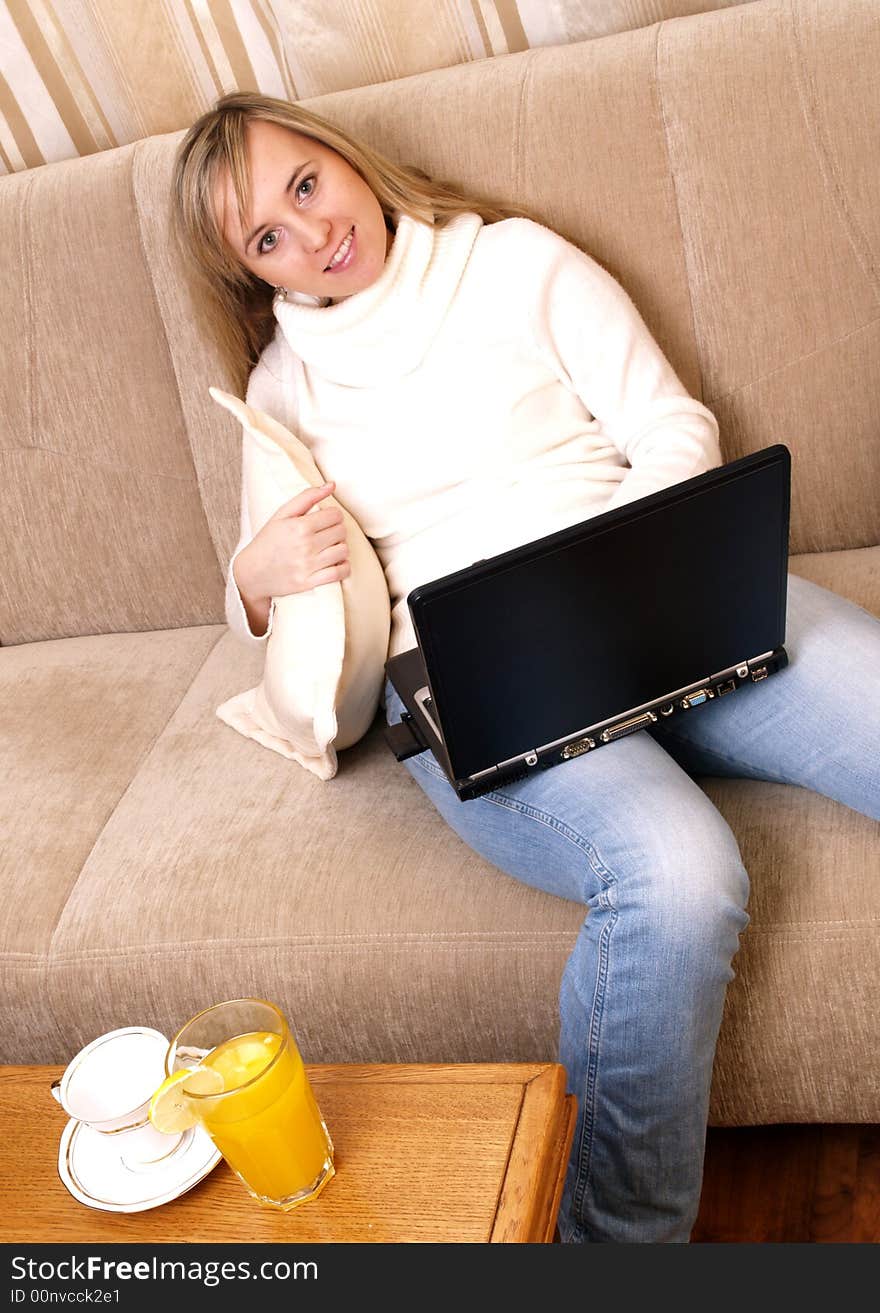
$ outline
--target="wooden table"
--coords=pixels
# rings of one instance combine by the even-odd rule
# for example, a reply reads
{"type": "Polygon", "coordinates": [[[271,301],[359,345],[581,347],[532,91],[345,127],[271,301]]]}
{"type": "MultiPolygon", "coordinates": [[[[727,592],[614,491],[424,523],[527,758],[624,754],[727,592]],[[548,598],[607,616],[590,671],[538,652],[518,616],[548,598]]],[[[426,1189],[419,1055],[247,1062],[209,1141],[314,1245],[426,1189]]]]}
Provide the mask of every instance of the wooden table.
{"type": "Polygon", "coordinates": [[[0,1191],[0,1240],[10,1242],[172,1243],[177,1242],[551,1242],[573,1130],[576,1101],[565,1093],[564,1069],[557,1064],[373,1065],[312,1066],[307,1069],[336,1148],[336,1175],[319,1197],[285,1214],[259,1206],[223,1162],[188,1193],[156,1209],[127,1215],[88,1208],[69,1195],[57,1172],[59,1140],[68,1118],[50,1095],[50,1083],[62,1073],[62,1067],[0,1067],[0,1191]]]}

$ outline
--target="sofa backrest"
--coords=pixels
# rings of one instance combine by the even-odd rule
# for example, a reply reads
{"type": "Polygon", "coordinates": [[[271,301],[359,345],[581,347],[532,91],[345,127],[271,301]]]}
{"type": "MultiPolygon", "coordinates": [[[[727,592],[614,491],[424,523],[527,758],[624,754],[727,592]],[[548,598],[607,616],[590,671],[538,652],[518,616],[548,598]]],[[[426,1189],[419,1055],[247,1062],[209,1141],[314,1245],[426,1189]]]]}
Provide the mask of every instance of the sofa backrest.
{"type": "Polygon", "coordinates": [[[189,447],[170,328],[163,320],[157,286],[172,275],[148,254],[141,217],[161,202],[137,155],[149,142],[16,174],[0,183],[0,244],[4,253],[4,275],[0,283],[0,321],[4,344],[0,381],[0,557],[0,641],[6,644],[83,634],[170,628],[222,618],[222,575],[207,527],[189,447]]]}
{"type": "MultiPolygon", "coordinates": [[[[766,0],[597,40],[470,64],[311,100],[307,104],[397,158],[489,194],[520,202],[602,262],[625,285],[686,385],[717,414],[727,458],[782,440],[793,454],[792,551],[859,547],[878,542],[876,416],[880,411],[880,193],[873,128],[880,111],[880,29],[872,0],[766,0]]],[[[0,376],[4,435],[0,489],[0,641],[200,623],[222,618],[222,576],[237,530],[239,437],[235,424],[208,399],[208,384],[233,388],[199,326],[166,237],[167,185],[178,133],[6,179],[0,186],[0,239],[13,257],[0,293],[3,324],[15,326],[0,376]]]]}

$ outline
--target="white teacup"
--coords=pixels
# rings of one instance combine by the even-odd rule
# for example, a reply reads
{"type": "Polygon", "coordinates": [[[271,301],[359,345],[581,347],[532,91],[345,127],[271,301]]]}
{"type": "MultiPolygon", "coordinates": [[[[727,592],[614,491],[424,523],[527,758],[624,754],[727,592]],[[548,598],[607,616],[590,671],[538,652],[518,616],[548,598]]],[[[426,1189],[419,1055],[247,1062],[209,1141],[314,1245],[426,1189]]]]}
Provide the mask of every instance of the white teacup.
{"type": "Polygon", "coordinates": [[[70,1117],[103,1135],[118,1137],[119,1154],[126,1166],[139,1170],[165,1160],[178,1146],[182,1138],[158,1132],[149,1121],[150,1098],[164,1078],[164,1061],[169,1042],[160,1032],[146,1027],[126,1027],[103,1034],[87,1045],[71,1060],[61,1078],[51,1086],[53,1094],[70,1117]]]}

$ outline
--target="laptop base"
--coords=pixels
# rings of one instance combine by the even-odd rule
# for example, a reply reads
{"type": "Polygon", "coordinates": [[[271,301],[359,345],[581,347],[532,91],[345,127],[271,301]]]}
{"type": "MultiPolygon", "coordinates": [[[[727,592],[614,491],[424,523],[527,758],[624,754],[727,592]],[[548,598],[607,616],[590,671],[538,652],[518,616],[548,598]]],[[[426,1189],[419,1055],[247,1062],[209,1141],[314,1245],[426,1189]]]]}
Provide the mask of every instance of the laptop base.
{"type": "Polygon", "coordinates": [[[639,708],[634,708],[597,725],[578,730],[552,744],[544,745],[465,779],[454,779],[445,749],[422,705],[419,695],[424,689],[426,674],[421,652],[417,647],[389,660],[385,671],[405,706],[401,721],[385,728],[385,738],[396,759],[401,761],[426,750],[431,750],[460,800],[465,801],[481,796],[504,785],[526,777],[529,773],[562,764],[636,732],[659,725],[729,695],[745,684],[760,682],[788,666],[788,656],[783,646],[774,650],[639,708]]]}

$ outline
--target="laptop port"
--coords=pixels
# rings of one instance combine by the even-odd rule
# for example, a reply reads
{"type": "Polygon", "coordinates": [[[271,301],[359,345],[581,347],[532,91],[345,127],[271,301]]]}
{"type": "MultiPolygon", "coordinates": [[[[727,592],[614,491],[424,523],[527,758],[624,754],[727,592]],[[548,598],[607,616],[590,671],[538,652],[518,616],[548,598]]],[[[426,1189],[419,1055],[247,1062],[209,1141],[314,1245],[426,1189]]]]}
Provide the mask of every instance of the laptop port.
{"type": "Polygon", "coordinates": [[[709,688],[702,688],[689,695],[682,700],[682,708],[694,707],[701,704],[714,697],[714,693],[709,688]]]}
{"type": "Polygon", "coordinates": [[[661,716],[668,717],[674,712],[674,704],[670,702],[659,708],[661,716]]]}
{"type": "Polygon", "coordinates": [[[603,742],[607,743],[648,726],[657,722],[657,717],[655,713],[649,711],[603,731],[601,738],[603,742]]]}
{"type": "Polygon", "coordinates": [[[751,678],[753,682],[759,682],[768,677],[769,672],[766,665],[757,668],[751,671],[751,678]]]}
{"type": "Polygon", "coordinates": [[[563,760],[568,760],[574,758],[587,752],[595,747],[595,740],[587,735],[586,737],[580,740],[566,745],[562,751],[562,756],[563,760]]]}
{"type": "Polygon", "coordinates": [[[729,679],[718,685],[716,690],[719,696],[723,696],[736,689],[736,681],[733,679],[729,679]]]}

